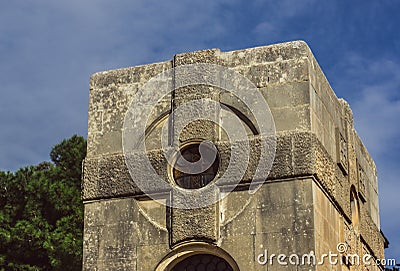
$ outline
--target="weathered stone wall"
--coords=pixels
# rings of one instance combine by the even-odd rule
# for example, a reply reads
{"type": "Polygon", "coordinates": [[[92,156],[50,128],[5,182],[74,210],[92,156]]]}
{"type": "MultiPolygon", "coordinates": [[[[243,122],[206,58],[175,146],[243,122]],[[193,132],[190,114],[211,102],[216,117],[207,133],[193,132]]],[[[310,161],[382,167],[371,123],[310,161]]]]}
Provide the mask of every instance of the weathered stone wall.
{"type": "MultiPolygon", "coordinates": [[[[327,249],[334,250],[337,242],[348,242],[353,247],[366,250],[378,258],[383,258],[384,239],[380,233],[377,178],[375,165],[354,129],[351,109],[345,101],[337,98],[307,45],[300,41],[227,52],[214,49],[176,55],[173,60],[159,63],[98,73],[94,74],[91,79],[89,113],[88,150],[84,164],[83,197],[85,205],[84,270],[154,270],[160,262],[182,244],[192,241],[204,241],[223,249],[232,256],[241,270],[266,270],[256,262],[257,255],[266,249],[272,253],[294,253],[323,252],[327,249]],[[252,152],[250,164],[240,186],[223,200],[207,208],[192,210],[169,209],[145,197],[132,180],[125,164],[122,149],[122,130],[125,114],[135,93],[152,77],[171,68],[192,63],[211,63],[231,68],[251,80],[266,99],[273,115],[277,133],[277,147],[275,160],[267,181],[252,198],[245,186],[252,178],[258,159],[257,146],[259,138],[248,130],[252,152]],[[350,198],[351,186],[356,190],[359,206],[359,230],[353,225],[350,198]]],[[[233,106],[253,121],[252,117],[244,106],[223,90],[200,87],[183,87],[164,97],[152,112],[149,121],[149,135],[146,141],[149,151],[146,155],[160,176],[169,182],[168,167],[160,148],[159,138],[162,125],[172,108],[192,99],[210,98],[216,101],[233,106]]],[[[204,122],[190,125],[179,140],[202,137],[214,141],[221,155],[221,169],[229,162],[229,144],[215,126],[204,122]]],[[[166,200],[171,199],[167,191],[160,191],[157,186],[152,190],[166,200]]],[[[133,158],[139,164],[143,156],[139,155],[133,158]]],[[[282,269],[282,266],[268,266],[268,269],[282,269]]],[[[144,171],[140,178],[147,178],[144,171]]]]}
{"type": "MultiPolygon", "coordinates": [[[[159,261],[169,252],[168,235],[165,225],[159,224],[157,220],[153,221],[147,218],[147,212],[144,212],[146,206],[143,206],[141,202],[133,198],[119,198],[88,202],[85,203],[85,216],[84,253],[83,257],[84,265],[84,270],[154,270],[159,261]]],[[[152,217],[159,218],[163,216],[165,222],[165,209],[153,202],[147,203],[153,211],[152,217]]]]}
{"type": "MultiPolygon", "coordinates": [[[[278,265],[275,258],[272,265],[262,265],[255,259],[266,251],[268,255],[284,253],[289,255],[295,252],[301,255],[315,249],[315,237],[313,208],[312,179],[304,179],[288,179],[277,182],[268,182],[259,190],[253,198],[245,191],[236,192],[231,194],[221,203],[225,217],[221,224],[221,237],[220,246],[233,256],[236,260],[241,270],[265,270],[268,266],[268,270],[281,270],[282,266],[278,265]],[[238,213],[240,209],[244,210],[238,213]],[[228,215],[235,214],[235,216],[228,215]]],[[[309,270],[310,266],[304,267],[299,269],[309,270]]],[[[288,270],[296,270],[295,265],[288,270]]]]}

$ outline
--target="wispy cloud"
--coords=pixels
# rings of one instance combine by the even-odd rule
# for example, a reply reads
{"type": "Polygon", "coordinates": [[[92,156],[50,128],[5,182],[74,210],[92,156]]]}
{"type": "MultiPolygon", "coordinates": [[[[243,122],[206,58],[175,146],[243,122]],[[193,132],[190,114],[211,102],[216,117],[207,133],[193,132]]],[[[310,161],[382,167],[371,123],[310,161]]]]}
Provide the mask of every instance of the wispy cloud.
{"type": "Polygon", "coordinates": [[[354,112],[356,128],[377,163],[379,172],[382,220],[383,229],[392,239],[393,253],[400,254],[398,233],[399,220],[393,212],[399,212],[394,200],[400,188],[398,183],[400,154],[399,139],[400,127],[398,119],[400,111],[400,73],[398,17],[400,6],[397,1],[374,2],[365,0],[362,4],[349,1],[299,1],[293,0],[271,1],[211,0],[197,1],[115,0],[88,0],[82,1],[27,0],[23,1],[1,1],[0,7],[0,169],[14,170],[23,165],[34,164],[47,159],[51,146],[74,133],[86,135],[89,74],[99,71],[170,59],[175,53],[218,47],[224,50],[230,50],[294,39],[303,39],[308,41],[338,95],[348,100],[354,112]]]}
{"type": "Polygon", "coordinates": [[[368,58],[356,52],[349,51],[344,53],[344,61],[337,63],[331,71],[335,79],[335,89],[339,94],[349,100],[354,116],[355,127],[371,155],[377,164],[379,185],[381,224],[382,229],[389,239],[391,248],[387,252],[387,257],[394,257],[400,255],[400,237],[397,232],[400,221],[398,214],[400,210],[399,205],[393,204],[400,190],[400,183],[398,179],[400,172],[398,165],[400,160],[400,123],[399,119],[400,113],[400,64],[385,57],[368,58]]]}
{"type": "Polygon", "coordinates": [[[340,80],[339,87],[344,88],[341,92],[349,93],[350,98],[355,120],[355,125],[363,140],[372,154],[377,157],[394,149],[400,149],[400,142],[397,140],[400,136],[400,124],[399,120],[400,112],[400,64],[388,59],[378,59],[376,60],[364,59],[358,55],[351,54],[348,59],[348,63],[340,66],[342,68],[340,80]]]}
{"type": "Polygon", "coordinates": [[[90,74],[98,71],[169,59],[175,53],[205,48],[208,40],[216,38],[224,32],[224,25],[217,15],[217,7],[221,2],[208,1],[191,3],[182,1],[169,2],[165,1],[77,1],[59,2],[44,0],[40,1],[18,1],[0,4],[0,89],[2,97],[0,101],[0,124],[2,128],[0,135],[0,169],[15,169],[20,166],[37,163],[47,158],[51,146],[74,133],[85,135],[87,123],[88,83],[90,74]]]}

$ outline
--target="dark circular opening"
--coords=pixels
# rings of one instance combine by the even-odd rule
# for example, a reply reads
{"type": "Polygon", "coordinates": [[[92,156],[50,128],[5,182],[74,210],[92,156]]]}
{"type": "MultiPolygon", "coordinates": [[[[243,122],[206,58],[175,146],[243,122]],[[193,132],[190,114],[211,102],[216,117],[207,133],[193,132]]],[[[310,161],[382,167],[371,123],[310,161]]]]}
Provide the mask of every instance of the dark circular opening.
{"type": "Polygon", "coordinates": [[[215,152],[215,150],[205,145],[203,156],[203,158],[199,151],[200,144],[198,143],[188,145],[180,150],[181,156],[182,157],[178,158],[173,169],[173,178],[176,184],[181,187],[187,189],[198,189],[204,187],[210,183],[214,179],[217,174],[219,166],[219,157],[218,152],[215,152]],[[191,164],[193,164],[201,159],[203,159],[202,163],[196,167],[197,172],[202,171],[199,173],[193,174],[189,173],[194,171],[191,164]],[[180,159],[183,159],[190,163],[188,163],[181,163],[180,159]],[[207,160],[209,157],[215,158],[214,161],[207,160]],[[179,165],[179,169],[177,169],[177,165],[179,165]],[[184,164],[184,166],[180,165],[184,164]]]}
{"type": "Polygon", "coordinates": [[[185,259],[174,266],[170,271],[233,271],[232,267],[223,259],[217,256],[209,254],[196,254],[185,259]]]}

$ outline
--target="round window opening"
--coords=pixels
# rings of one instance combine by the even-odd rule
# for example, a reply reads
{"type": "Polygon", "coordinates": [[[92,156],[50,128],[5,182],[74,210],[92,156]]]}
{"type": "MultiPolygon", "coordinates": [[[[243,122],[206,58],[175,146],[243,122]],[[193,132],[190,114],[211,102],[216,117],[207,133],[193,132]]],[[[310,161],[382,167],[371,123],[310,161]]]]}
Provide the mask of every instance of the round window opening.
{"type": "Polygon", "coordinates": [[[173,169],[173,179],[178,186],[187,189],[198,189],[207,186],[217,176],[219,165],[219,158],[218,151],[212,143],[193,143],[182,148],[178,156],[173,169]]]}

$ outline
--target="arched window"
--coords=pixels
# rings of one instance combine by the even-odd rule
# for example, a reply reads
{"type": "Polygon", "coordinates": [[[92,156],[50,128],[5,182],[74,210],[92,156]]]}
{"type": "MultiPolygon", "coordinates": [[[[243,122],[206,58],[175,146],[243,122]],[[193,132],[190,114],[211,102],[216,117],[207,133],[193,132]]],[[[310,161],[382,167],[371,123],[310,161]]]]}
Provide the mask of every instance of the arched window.
{"type": "Polygon", "coordinates": [[[202,242],[190,242],[177,247],[167,255],[159,264],[154,271],[186,271],[191,270],[198,271],[196,270],[229,271],[239,271],[239,268],[235,260],[224,250],[214,245],[202,242]]]}
{"type": "Polygon", "coordinates": [[[223,259],[217,256],[209,254],[197,254],[187,258],[182,261],[177,263],[171,270],[172,271],[209,271],[207,270],[214,271],[233,271],[232,267],[223,259]]]}

